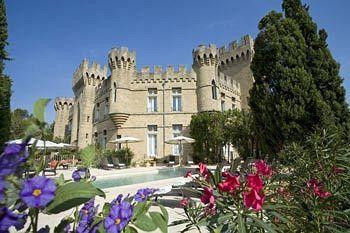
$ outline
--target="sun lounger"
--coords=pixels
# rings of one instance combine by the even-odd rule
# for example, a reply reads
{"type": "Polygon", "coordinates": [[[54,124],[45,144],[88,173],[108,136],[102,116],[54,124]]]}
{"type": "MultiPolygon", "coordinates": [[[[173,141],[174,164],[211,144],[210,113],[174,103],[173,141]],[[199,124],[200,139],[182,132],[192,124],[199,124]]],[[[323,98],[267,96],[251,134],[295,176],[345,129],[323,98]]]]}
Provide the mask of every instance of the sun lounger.
{"type": "Polygon", "coordinates": [[[113,166],[115,165],[108,163],[108,162],[107,158],[102,158],[101,163],[101,167],[104,169],[108,170],[115,167],[113,166]]]}
{"type": "Polygon", "coordinates": [[[53,173],[54,175],[58,174],[56,172],[57,166],[58,168],[59,162],[56,160],[51,161],[48,165],[48,167],[43,170],[43,176],[46,176],[46,173],[53,173]]]}
{"type": "Polygon", "coordinates": [[[174,166],[175,165],[175,161],[169,161],[168,164],[168,166],[174,166]]]}
{"type": "Polygon", "coordinates": [[[114,157],[115,158],[112,158],[113,165],[115,168],[122,169],[126,168],[126,164],[122,163],[119,162],[119,159],[114,157]]]}

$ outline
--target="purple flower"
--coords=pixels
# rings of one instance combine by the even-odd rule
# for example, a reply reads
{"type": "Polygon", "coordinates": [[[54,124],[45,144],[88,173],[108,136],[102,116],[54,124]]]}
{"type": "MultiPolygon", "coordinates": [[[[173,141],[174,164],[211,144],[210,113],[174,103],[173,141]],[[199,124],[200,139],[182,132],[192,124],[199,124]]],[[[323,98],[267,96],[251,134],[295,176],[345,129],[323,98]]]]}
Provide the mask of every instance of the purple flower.
{"type": "Polygon", "coordinates": [[[42,208],[46,206],[50,201],[52,201],[55,195],[56,187],[56,183],[55,185],[54,181],[49,178],[42,176],[36,176],[24,182],[20,195],[23,202],[29,207],[37,207],[42,208]]]}
{"type": "Polygon", "coordinates": [[[95,207],[94,204],[94,199],[91,199],[83,205],[83,206],[79,212],[79,221],[77,229],[77,233],[90,233],[92,229],[92,227],[91,225],[97,212],[98,206],[95,207]]]}
{"type": "Polygon", "coordinates": [[[121,203],[123,195],[121,194],[120,194],[116,197],[118,198],[116,198],[111,202],[111,206],[116,205],[121,203]]]}
{"type": "Polygon", "coordinates": [[[109,215],[106,218],[104,222],[104,226],[107,232],[108,233],[120,233],[127,225],[131,219],[133,214],[133,207],[129,202],[125,201],[121,201],[121,203],[120,204],[116,204],[111,207],[109,215]]]}
{"type": "Polygon", "coordinates": [[[24,163],[29,155],[28,151],[25,150],[26,144],[8,144],[5,148],[3,152],[0,157],[0,177],[3,177],[14,173],[21,164],[24,163]]]}
{"type": "Polygon", "coordinates": [[[88,179],[90,176],[90,172],[88,168],[79,168],[72,173],[72,177],[74,181],[80,181],[82,179],[88,179]]]}
{"type": "Polygon", "coordinates": [[[155,190],[153,189],[147,188],[143,188],[145,189],[139,189],[135,195],[134,199],[139,202],[142,202],[146,201],[149,196],[153,194],[155,190]]]}
{"type": "Polygon", "coordinates": [[[25,214],[16,214],[14,213],[6,207],[2,207],[1,209],[0,207],[0,232],[9,232],[9,228],[12,226],[14,226],[15,227],[17,231],[23,228],[26,221],[27,215],[25,214]]]}
{"type": "Polygon", "coordinates": [[[5,188],[6,184],[4,180],[0,179],[0,200],[1,202],[4,198],[4,196],[5,188]]]}

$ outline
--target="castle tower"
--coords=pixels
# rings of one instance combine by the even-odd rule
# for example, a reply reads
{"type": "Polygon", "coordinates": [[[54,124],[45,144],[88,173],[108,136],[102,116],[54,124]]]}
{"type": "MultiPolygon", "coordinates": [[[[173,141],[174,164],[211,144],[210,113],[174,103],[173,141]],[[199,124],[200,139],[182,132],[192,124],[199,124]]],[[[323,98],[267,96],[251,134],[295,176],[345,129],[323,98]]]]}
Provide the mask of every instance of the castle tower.
{"type": "Polygon", "coordinates": [[[219,61],[220,61],[218,69],[223,73],[231,77],[235,80],[240,84],[241,92],[241,103],[242,109],[249,108],[248,101],[249,96],[249,92],[253,85],[254,80],[252,72],[250,66],[254,52],[254,41],[249,35],[245,35],[247,36],[242,37],[240,42],[234,41],[230,43],[228,47],[224,46],[218,50],[219,54],[219,61]]]}
{"type": "Polygon", "coordinates": [[[197,104],[198,112],[207,111],[219,111],[220,109],[218,87],[217,89],[219,83],[217,77],[218,65],[218,61],[217,50],[216,46],[211,44],[207,47],[203,45],[201,45],[196,49],[192,51],[193,57],[193,70],[196,72],[197,76],[196,90],[197,94],[197,104]]]}
{"type": "Polygon", "coordinates": [[[74,103],[74,99],[73,98],[59,97],[55,99],[54,108],[56,112],[54,130],[54,138],[59,138],[63,140],[64,140],[66,135],[68,131],[68,124],[69,112],[74,103]]]}
{"type": "Polygon", "coordinates": [[[136,51],[130,51],[125,47],[120,47],[118,48],[112,48],[109,53],[108,57],[109,61],[109,65],[111,73],[111,82],[110,105],[109,114],[116,128],[120,128],[121,125],[128,119],[129,113],[127,110],[129,109],[129,103],[128,99],[131,98],[130,93],[130,83],[133,75],[135,75],[136,59],[136,51]]]}
{"type": "Polygon", "coordinates": [[[72,144],[76,144],[79,148],[83,148],[92,143],[92,139],[93,113],[94,109],[95,89],[99,83],[106,79],[107,75],[107,68],[105,65],[103,68],[98,64],[94,62],[90,65],[88,60],[84,59],[77,69],[73,75],[73,91],[75,95],[73,117],[72,121],[71,142],[72,144]]]}

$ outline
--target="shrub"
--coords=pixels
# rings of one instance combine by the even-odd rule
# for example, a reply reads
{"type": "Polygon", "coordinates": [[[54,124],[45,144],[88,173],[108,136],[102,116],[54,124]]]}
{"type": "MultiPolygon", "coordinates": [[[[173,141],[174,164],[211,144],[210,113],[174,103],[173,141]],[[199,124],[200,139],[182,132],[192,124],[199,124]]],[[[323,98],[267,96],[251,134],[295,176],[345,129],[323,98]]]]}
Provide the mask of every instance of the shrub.
{"type": "Polygon", "coordinates": [[[118,161],[125,163],[128,167],[131,163],[132,159],[134,156],[134,154],[130,148],[125,148],[118,150],[113,153],[113,156],[117,157],[120,160],[118,161]]]}
{"type": "Polygon", "coordinates": [[[350,227],[349,223],[350,217],[350,191],[349,187],[350,163],[350,151],[349,144],[341,140],[338,134],[330,134],[325,131],[321,131],[309,136],[307,140],[302,144],[293,143],[285,148],[279,155],[283,163],[282,167],[286,170],[288,175],[280,178],[284,183],[284,195],[281,195],[281,201],[297,207],[293,209],[287,209],[282,213],[292,220],[295,231],[308,231],[326,232],[343,231],[350,227]]]}
{"type": "Polygon", "coordinates": [[[90,145],[86,147],[80,152],[80,157],[84,165],[84,166],[89,167],[94,163],[96,156],[96,151],[94,146],[90,145]]]}

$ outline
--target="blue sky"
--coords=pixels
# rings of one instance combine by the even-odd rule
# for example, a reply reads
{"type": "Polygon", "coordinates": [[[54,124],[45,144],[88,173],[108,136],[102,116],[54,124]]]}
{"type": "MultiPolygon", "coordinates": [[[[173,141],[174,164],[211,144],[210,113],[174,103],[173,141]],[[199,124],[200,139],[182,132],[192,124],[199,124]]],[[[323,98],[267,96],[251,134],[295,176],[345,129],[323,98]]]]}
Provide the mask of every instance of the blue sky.
{"type": "MultiPolygon", "coordinates": [[[[146,65],[174,65],[183,64],[190,68],[192,58],[191,52],[197,45],[202,44],[214,43],[221,46],[246,34],[256,36],[258,32],[257,25],[260,19],[271,10],[281,10],[281,1],[273,0],[223,0],[219,1],[201,0],[150,0],[144,1],[130,0],[126,1],[116,0],[62,0],[58,1],[38,0],[6,0],[9,29],[9,45],[7,49],[13,60],[7,63],[6,71],[13,79],[13,89],[12,108],[24,108],[30,110],[35,100],[41,97],[72,96],[71,82],[73,73],[84,57],[106,65],[108,49],[117,46],[126,46],[137,51],[137,68],[146,65]]],[[[350,100],[350,42],[350,15],[348,11],[350,7],[350,1],[346,0],[303,0],[310,5],[312,16],[319,26],[325,28],[329,34],[328,42],[333,55],[341,65],[341,72],[347,92],[347,99],[350,100]]],[[[47,120],[51,122],[54,118],[53,101],[47,111],[47,120]]]]}

